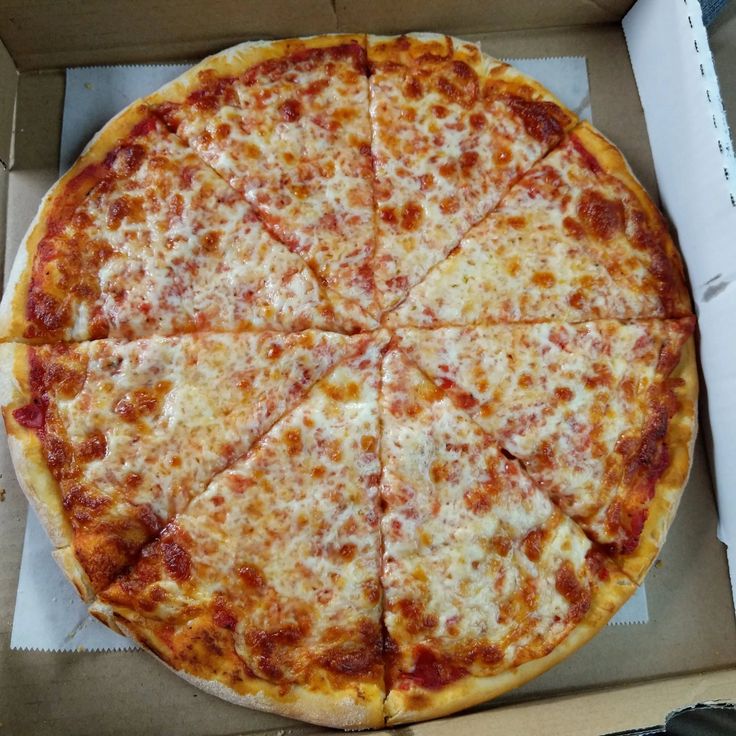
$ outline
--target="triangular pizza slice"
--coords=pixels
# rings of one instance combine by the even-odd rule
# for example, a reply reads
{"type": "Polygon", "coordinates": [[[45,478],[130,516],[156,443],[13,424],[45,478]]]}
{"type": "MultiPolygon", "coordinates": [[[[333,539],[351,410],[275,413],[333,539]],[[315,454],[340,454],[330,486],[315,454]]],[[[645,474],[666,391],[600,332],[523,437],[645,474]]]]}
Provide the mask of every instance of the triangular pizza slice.
{"type": "Polygon", "coordinates": [[[389,325],[431,326],[550,320],[574,322],[602,318],[682,317],[691,313],[690,300],[684,280],[682,264],[660,213],[632,174],[619,151],[587,124],[580,124],[559,147],[538,163],[513,186],[496,210],[467,234],[457,249],[410,292],[406,300],[386,319],[389,325]]]}
{"type": "Polygon", "coordinates": [[[476,45],[436,34],[413,34],[396,37],[368,37],[375,187],[377,240],[376,255],[376,281],[383,309],[391,308],[432,266],[445,258],[469,229],[496,205],[510,185],[563,137],[577,119],[536,82],[503,63],[482,54],[476,45]]]}
{"type": "Polygon", "coordinates": [[[181,674],[206,690],[241,704],[331,726],[356,729],[383,725],[383,658],[381,618],[379,503],[379,427],[378,394],[381,356],[386,337],[378,334],[359,353],[338,365],[311,389],[304,401],[275,425],[244,458],[215,478],[206,490],[164,529],[159,539],[146,549],[134,569],[99,595],[96,614],[137,639],[181,674]]]}
{"type": "Polygon", "coordinates": [[[251,202],[273,234],[301,256],[337,291],[356,302],[369,312],[376,311],[371,263],[374,247],[372,175],[367,73],[363,35],[325,37],[242,44],[206,60],[147,99],[165,120],[207,162],[251,202]]]}
{"type": "Polygon", "coordinates": [[[248,451],[251,445],[287,411],[298,403],[312,384],[369,338],[308,331],[289,335],[265,332],[230,334],[200,333],[189,336],[144,339],[130,342],[104,340],[75,344],[36,346],[3,345],[3,414],[19,479],[59,552],[61,564],[84,596],[106,586],[137,557],[138,551],[218,473],[248,451]]]}
{"type": "Polygon", "coordinates": [[[389,725],[435,717],[479,703],[527,681],[564,658],[594,635],[634,590],[634,586],[523,471],[519,462],[506,456],[496,443],[397,349],[386,355],[381,400],[383,474],[381,489],[385,512],[382,522],[384,546],[383,578],[387,640],[387,713],[389,725]]]}
{"type": "Polygon", "coordinates": [[[678,320],[625,323],[605,321],[574,324],[542,323],[480,327],[398,330],[398,342],[422,370],[509,453],[520,460],[534,481],[593,538],[618,555],[624,568],[635,578],[641,578],[662,544],[689,469],[690,448],[695,432],[695,400],[697,385],[692,343],[693,317],[678,320]]]}
{"type": "Polygon", "coordinates": [[[175,136],[143,105],[132,105],[101,131],[67,175],[50,191],[24,241],[0,313],[0,338],[41,342],[178,334],[206,330],[275,329],[293,331],[312,327],[353,333],[371,323],[358,307],[322,286],[303,260],[269,235],[248,203],[175,136]]]}

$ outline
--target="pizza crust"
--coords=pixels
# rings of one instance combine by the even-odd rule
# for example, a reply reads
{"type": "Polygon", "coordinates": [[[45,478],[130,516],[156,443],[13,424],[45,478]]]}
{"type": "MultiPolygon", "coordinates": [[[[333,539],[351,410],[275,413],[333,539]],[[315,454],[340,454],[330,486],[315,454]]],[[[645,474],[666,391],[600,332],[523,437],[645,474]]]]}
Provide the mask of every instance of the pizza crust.
{"type": "Polygon", "coordinates": [[[571,111],[554,95],[535,80],[506,63],[482,52],[479,44],[472,43],[455,37],[432,33],[413,33],[399,36],[368,36],[368,55],[370,64],[395,63],[404,65],[421,64],[422,56],[433,56],[463,62],[474,70],[482,83],[486,81],[499,81],[515,90],[525,89],[523,96],[531,97],[536,100],[553,103],[569,117],[564,127],[566,131],[573,129],[578,122],[577,116],[571,111]]]}
{"type": "MultiPolygon", "coordinates": [[[[58,485],[48,469],[39,440],[32,431],[24,430],[21,436],[8,435],[8,440],[11,457],[20,486],[27,498],[54,546],[60,548],[70,545],[72,541],[71,527],[66,519],[59,493],[58,485]]],[[[10,421],[6,414],[6,427],[10,421]]]]}
{"type": "Polygon", "coordinates": [[[675,385],[674,393],[679,403],[679,409],[669,422],[665,439],[670,461],[666,470],[655,486],[655,492],[638,546],[633,553],[617,557],[616,561],[624,572],[638,585],[642,582],[651,565],[659,554],[677,510],[683,491],[688,481],[693,459],[693,451],[698,425],[698,381],[696,352],[694,338],[690,337],[682,349],[680,361],[671,375],[671,379],[678,379],[681,383],[675,385]]]}
{"type": "Polygon", "coordinates": [[[586,643],[606,625],[611,617],[637,589],[623,574],[611,569],[610,580],[596,591],[590,610],[578,625],[547,656],[529,661],[513,669],[488,677],[467,677],[438,691],[421,690],[411,691],[392,690],[388,693],[385,705],[387,725],[395,725],[438,718],[484,702],[518,687],[540,675],[569,656],[586,643]],[[421,707],[412,706],[412,695],[420,694],[421,707]]]}
{"type": "Polygon", "coordinates": [[[204,72],[212,72],[220,77],[238,76],[256,64],[301,51],[354,43],[366,48],[366,34],[325,34],[311,37],[261,41],[244,42],[208,57],[169,83],[145,98],[144,102],[152,107],[166,103],[181,104],[196,89],[200,86],[200,74],[204,72]]]}
{"type": "Polygon", "coordinates": [[[77,207],[99,180],[99,174],[89,168],[102,163],[120,140],[130,133],[133,127],[152,114],[138,99],[116,115],[91,139],[79,157],[66,173],[51,187],[42,200],[37,213],[22,240],[12,267],[0,309],[0,342],[11,340],[38,343],[42,340],[29,340],[23,336],[29,324],[26,315],[26,307],[35,255],[39,244],[47,233],[47,221],[53,218],[54,212],[77,207]]]}
{"type": "Polygon", "coordinates": [[[525,87],[523,96],[529,95],[533,100],[555,104],[568,118],[564,125],[564,130],[568,132],[574,129],[579,123],[577,115],[563,104],[558,98],[534,79],[521,72],[512,66],[494,58],[486,56],[491,63],[491,72],[487,78],[494,80],[501,80],[505,83],[521,91],[525,87]],[[494,68],[492,64],[497,64],[501,67],[494,68]]]}
{"type": "Polygon", "coordinates": [[[635,195],[653,225],[661,224],[661,215],[624,158],[620,150],[599,131],[586,121],[582,121],[574,130],[574,134],[595,157],[603,169],[623,182],[635,195]]]}
{"type": "Polygon", "coordinates": [[[54,546],[58,548],[70,545],[72,541],[72,532],[62,505],[58,485],[48,468],[41,443],[35,432],[20,425],[13,416],[13,411],[29,403],[32,398],[28,381],[28,347],[21,344],[1,344],[0,349],[0,398],[12,462],[21,488],[37,515],[54,546]]]}
{"type": "Polygon", "coordinates": [[[434,33],[413,33],[404,35],[392,36],[369,35],[367,40],[369,61],[376,64],[389,63],[408,65],[421,63],[422,57],[437,57],[466,63],[482,78],[486,75],[492,65],[501,63],[481,52],[479,45],[450,36],[434,33]]]}
{"type": "Polygon", "coordinates": [[[54,547],[52,555],[64,574],[85,602],[91,601],[94,595],[89,578],[76,557],[73,548],[73,532],[63,507],[58,484],[48,468],[40,440],[34,431],[21,426],[14,418],[12,412],[30,401],[31,395],[28,383],[28,345],[7,343],[0,345],[0,399],[11,458],[20,487],[54,547]]]}
{"type": "Polygon", "coordinates": [[[189,683],[210,694],[237,705],[243,706],[333,728],[348,730],[376,729],[384,726],[383,696],[377,688],[365,687],[366,704],[361,706],[351,694],[341,697],[339,693],[323,694],[313,692],[301,687],[292,687],[289,702],[279,697],[275,687],[268,688],[271,692],[264,691],[242,695],[237,693],[222,683],[192,676],[185,672],[174,670],[167,665],[167,667],[189,683]]]}
{"type": "Polygon", "coordinates": [[[136,641],[143,649],[165,665],[171,671],[189,683],[208,693],[234,704],[334,728],[353,730],[384,727],[384,694],[380,688],[367,684],[361,684],[354,689],[327,693],[319,693],[300,686],[292,686],[286,695],[280,693],[277,685],[255,678],[246,685],[254,691],[250,693],[239,693],[222,682],[202,678],[172,667],[147,645],[120,617],[115,615],[111,606],[96,599],[89,611],[99,620],[114,630],[136,641]]]}
{"type": "Polygon", "coordinates": [[[673,305],[678,314],[666,315],[670,317],[683,316],[692,314],[690,296],[685,282],[683,261],[675,246],[664,218],[633,172],[619,149],[601,133],[584,120],[571,132],[597,160],[606,173],[618,179],[632,192],[646,216],[649,225],[654,230],[662,233],[662,243],[666,257],[672,268],[676,283],[671,285],[673,305]]]}
{"type": "MultiPolygon", "coordinates": [[[[19,247],[13,262],[3,294],[3,298],[0,302],[0,341],[11,339],[20,339],[25,328],[25,307],[32,265],[31,248],[34,254],[39,238],[35,239],[33,246],[30,245],[32,234],[41,228],[41,217],[46,205],[45,198],[28,228],[19,247]]],[[[52,190],[45,197],[49,197],[52,190]]]]}
{"type": "Polygon", "coordinates": [[[29,403],[31,396],[28,380],[28,346],[21,344],[6,343],[0,345],[0,399],[11,458],[20,487],[54,547],[52,555],[64,574],[85,602],[91,601],[94,595],[90,580],[73,552],[73,532],[63,507],[58,484],[48,468],[40,440],[34,431],[20,426],[11,413],[16,409],[29,403]]]}
{"type": "Polygon", "coordinates": [[[71,545],[52,551],[52,556],[65,576],[74,587],[82,600],[87,604],[94,599],[94,591],[91,583],[84,569],[78,560],[72,546],[71,545]]]}

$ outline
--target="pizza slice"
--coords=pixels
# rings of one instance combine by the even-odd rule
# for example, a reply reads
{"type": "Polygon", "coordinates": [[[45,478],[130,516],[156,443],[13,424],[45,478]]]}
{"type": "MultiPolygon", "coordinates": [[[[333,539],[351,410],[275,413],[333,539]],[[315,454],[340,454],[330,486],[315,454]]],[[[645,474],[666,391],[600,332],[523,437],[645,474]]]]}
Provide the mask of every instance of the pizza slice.
{"type": "Polygon", "coordinates": [[[368,37],[368,57],[371,69],[370,86],[377,216],[376,279],[383,309],[391,308],[435,264],[444,259],[472,225],[494,207],[511,184],[562,138],[566,130],[573,126],[576,118],[538,84],[508,65],[483,55],[476,45],[436,34],[415,34],[396,37],[368,37]]]}
{"type": "Polygon", "coordinates": [[[590,126],[583,122],[556,150],[535,165],[508,193],[496,210],[469,232],[452,255],[436,267],[387,320],[388,325],[432,326],[545,320],[578,321],[602,318],[682,317],[692,313],[681,261],[662,217],[628,167],[620,152],[590,126]]]}
{"type": "Polygon", "coordinates": [[[244,458],[216,477],[182,514],[176,517],[142,556],[133,570],[101,593],[93,611],[106,622],[133,637],[164,660],[176,672],[206,690],[237,703],[326,725],[353,729],[383,725],[383,659],[381,617],[379,503],[380,476],[378,394],[381,356],[386,337],[379,334],[356,355],[343,361],[311,388],[304,401],[275,425],[244,458]]]}
{"type": "Polygon", "coordinates": [[[11,450],[19,480],[56,547],[59,561],[84,598],[105,587],[136,558],[141,548],[217,474],[247,452],[252,444],[306,393],[310,386],[370,338],[307,331],[295,334],[257,333],[221,334],[210,333],[124,342],[103,340],[77,344],[34,346],[19,344],[2,346],[3,383],[0,398],[11,450]]]}
{"type": "Polygon", "coordinates": [[[381,396],[383,533],[383,578],[388,657],[386,710],[389,725],[432,718],[482,702],[524,682],[554,665],[592,637],[635,589],[633,584],[606,558],[527,476],[518,461],[509,458],[494,441],[449,400],[443,391],[427,380],[398,349],[386,355],[381,396]]]}
{"type": "Polygon", "coordinates": [[[103,129],[66,176],[49,192],[23,244],[0,313],[0,338],[37,341],[96,339],[105,336],[130,338],[208,330],[277,329],[294,331],[311,327],[352,332],[374,324],[358,307],[322,286],[304,261],[268,235],[248,203],[178,139],[143,105],[132,105],[103,129]]]}
{"type": "Polygon", "coordinates": [[[605,321],[569,325],[554,323],[521,324],[427,330],[406,328],[397,332],[397,341],[417,365],[512,456],[519,459],[532,479],[597,542],[608,547],[628,574],[640,581],[661,547],[688,474],[696,428],[697,381],[692,336],[695,318],[625,323],[605,321]]]}
{"type": "Polygon", "coordinates": [[[270,231],[293,251],[300,254],[330,286],[371,313],[376,310],[371,266],[374,248],[372,174],[364,36],[329,35],[304,39],[242,44],[206,60],[147,99],[169,125],[196,150],[198,154],[254,205],[270,231]]]}

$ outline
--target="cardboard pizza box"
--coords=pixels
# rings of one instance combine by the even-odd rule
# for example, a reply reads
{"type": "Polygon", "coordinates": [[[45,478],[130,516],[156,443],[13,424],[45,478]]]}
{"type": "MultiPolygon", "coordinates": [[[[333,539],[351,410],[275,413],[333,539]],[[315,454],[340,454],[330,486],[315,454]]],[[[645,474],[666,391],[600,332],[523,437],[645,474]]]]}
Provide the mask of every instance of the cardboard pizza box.
{"type": "MultiPolygon", "coordinates": [[[[274,0],[268,3],[245,0],[107,3],[100,1],[0,0],[0,234],[7,269],[44,192],[57,178],[65,67],[89,64],[138,63],[193,60],[242,40],[305,35],[339,30],[384,33],[418,30],[445,32],[480,42],[484,51],[501,58],[585,56],[595,124],[620,147],[646,188],[657,196],[680,237],[696,295],[714,266],[726,284],[716,294],[728,297],[730,281],[727,246],[734,238],[727,207],[711,202],[724,187],[713,146],[728,147],[727,131],[706,131],[702,124],[716,115],[717,93],[697,84],[697,74],[709,72],[707,40],[697,27],[682,24],[700,12],[697,0],[638,0],[584,0],[454,0],[274,0]]],[[[500,699],[453,717],[411,727],[411,732],[423,736],[459,729],[466,733],[519,732],[554,734],[602,734],[660,724],[670,710],[698,702],[736,698],[736,625],[726,552],[719,540],[714,475],[721,494],[721,534],[725,537],[736,525],[728,510],[729,446],[736,434],[723,429],[729,396],[716,401],[729,377],[712,349],[717,333],[731,326],[717,314],[701,313],[701,349],[710,349],[704,363],[711,402],[710,413],[705,402],[691,477],[666,546],[646,581],[650,620],[646,625],[608,626],[589,644],[552,671],[500,699]]],[[[190,734],[201,736],[224,734],[320,733],[324,729],[232,706],[192,688],[142,652],[50,652],[10,650],[10,637],[27,507],[18,487],[3,436],[0,445],[0,733],[190,734]]],[[[716,63],[732,86],[736,64],[736,15],[714,37],[716,63]]],[[[726,89],[728,106],[736,106],[736,89],[726,89]]],[[[727,303],[719,296],[706,303],[724,310],[727,303]]]]}

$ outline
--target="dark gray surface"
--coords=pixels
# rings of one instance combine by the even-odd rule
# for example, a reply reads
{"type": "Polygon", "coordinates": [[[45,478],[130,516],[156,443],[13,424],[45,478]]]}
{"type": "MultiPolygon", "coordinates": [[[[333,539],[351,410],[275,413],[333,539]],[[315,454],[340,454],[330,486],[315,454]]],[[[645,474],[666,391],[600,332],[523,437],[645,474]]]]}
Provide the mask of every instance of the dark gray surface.
{"type": "Polygon", "coordinates": [[[709,27],[718,17],[725,8],[729,2],[729,0],[700,0],[704,24],[709,27]]]}
{"type": "Polygon", "coordinates": [[[700,706],[672,715],[666,723],[665,732],[667,736],[727,736],[736,734],[736,708],[732,705],[725,705],[721,706],[700,706]]]}
{"type": "Polygon", "coordinates": [[[732,704],[725,704],[707,705],[703,704],[670,714],[665,725],[661,727],[640,729],[610,734],[606,736],[731,736],[736,733],[736,707],[732,704]]]}

